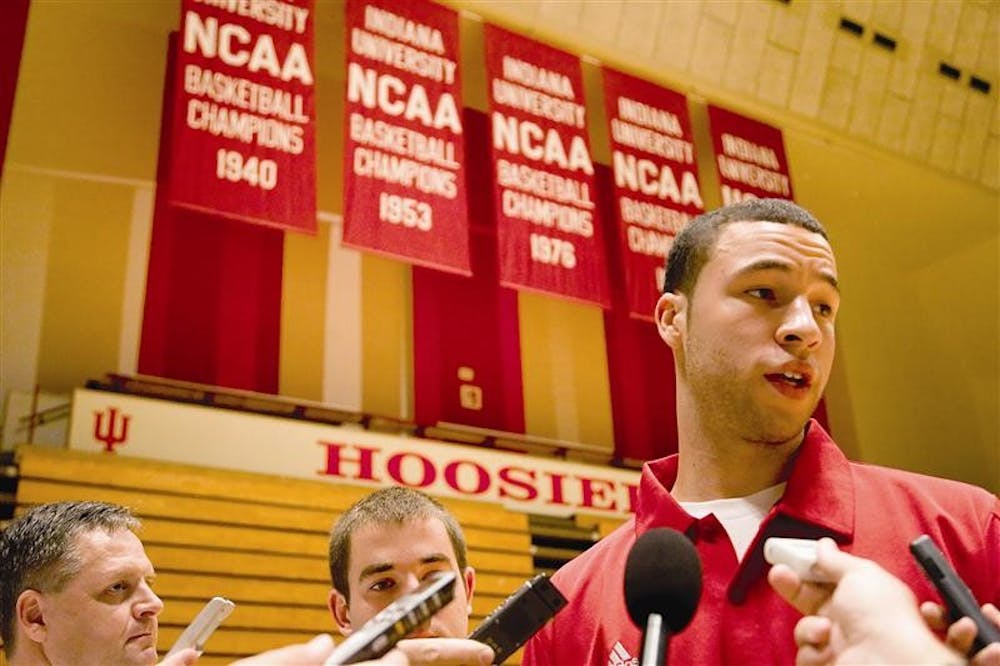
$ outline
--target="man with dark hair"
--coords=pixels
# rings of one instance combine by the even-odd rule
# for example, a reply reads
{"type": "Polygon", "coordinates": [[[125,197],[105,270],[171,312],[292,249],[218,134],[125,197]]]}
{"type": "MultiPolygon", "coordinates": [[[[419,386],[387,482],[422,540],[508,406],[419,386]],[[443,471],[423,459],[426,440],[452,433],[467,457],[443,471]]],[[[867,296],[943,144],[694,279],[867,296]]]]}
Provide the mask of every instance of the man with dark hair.
{"type": "Polygon", "coordinates": [[[412,664],[431,663],[490,664],[493,653],[487,646],[464,639],[467,633],[476,573],[467,563],[466,543],[458,522],[440,503],[422,492],[408,488],[392,487],[378,490],[359,501],[343,514],[332,529],[329,548],[329,563],[332,585],[327,604],[342,634],[349,635],[401,595],[413,590],[430,575],[439,571],[454,571],[457,576],[454,599],[412,636],[419,639],[453,639],[449,640],[403,640],[399,645],[412,664]]]}
{"type": "Polygon", "coordinates": [[[671,664],[792,664],[797,656],[793,629],[800,615],[768,586],[762,550],[766,537],[833,538],[844,551],[875,561],[910,586],[921,600],[940,599],[908,553],[908,542],[925,532],[935,539],[981,602],[1000,600],[1000,499],[984,490],[956,482],[850,462],[812,416],[829,378],[834,356],[835,320],[841,303],[836,264],[824,227],[809,213],[789,201],[750,199],[695,218],[677,236],[667,259],[665,289],[654,310],[659,334],[674,354],[679,454],[645,464],[631,520],[556,573],[553,579],[571,603],[526,646],[524,666],[635,664],[641,649],[641,630],[631,623],[624,601],[623,581],[626,556],[637,537],[653,527],[669,527],[685,533],[694,543],[704,566],[701,602],[689,626],[670,641],[669,658],[671,664]]]}
{"type": "Polygon", "coordinates": [[[9,526],[0,537],[0,628],[9,665],[44,664],[146,665],[156,663],[157,619],[164,605],[150,587],[155,572],[134,532],[140,522],[124,507],[97,502],[62,502],[37,506],[9,526]]]}

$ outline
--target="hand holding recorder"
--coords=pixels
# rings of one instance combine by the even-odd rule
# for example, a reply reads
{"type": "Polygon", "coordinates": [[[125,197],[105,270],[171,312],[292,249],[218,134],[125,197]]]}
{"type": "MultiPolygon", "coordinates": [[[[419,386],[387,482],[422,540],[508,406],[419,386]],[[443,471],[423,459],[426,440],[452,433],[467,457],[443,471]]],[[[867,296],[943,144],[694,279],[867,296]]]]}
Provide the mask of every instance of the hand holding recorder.
{"type": "Polygon", "coordinates": [[[919,663],[964,664],[962,656],[938,640],[925,623],[918,610],[914,594],[904,583],[873,562],[840,551],[832,540],[824,538],[816,543],[816,560],[809,570],[826,581],[822,583],[804,581],[788,565],[776,564],[768,574],[769,582],[779,594],[806,615],[796,625],[793,635],[799,648],[797,664],[869,663],[876,664],[919,663]]]}

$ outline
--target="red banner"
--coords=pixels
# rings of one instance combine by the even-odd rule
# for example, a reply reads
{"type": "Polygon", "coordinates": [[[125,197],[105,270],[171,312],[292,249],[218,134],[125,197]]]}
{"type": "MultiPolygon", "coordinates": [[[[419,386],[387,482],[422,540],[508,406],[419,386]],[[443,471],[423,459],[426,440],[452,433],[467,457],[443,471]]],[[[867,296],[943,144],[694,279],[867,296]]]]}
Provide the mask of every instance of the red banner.
{"type": "Polygon", "coordinates": [[[457,12],[429,2],[413,1],[404,3],[387,0],[348,0],[346,13],[347,85],[345,110],[344,215],[344,243],[448,271],[470,275],[468,211],[466,201],[465,162],[461,102],[458,23],[457,12]]]}
{"type": "Polygon", "coordinates": [[[498,229],[501,281],[505,285],[546,292],[608,307],[609,301],[603,231],[595,203],[594,168],[589,148],[581,71],[578,57],[486,24],[485,41],[490,106],[495,206],[498,229]]]}
{"type": "Polygon", "coordinates": [[[774,127],[709,104],[708,111],[717,170],[719,175],[723,206],[748,198],[780,198],[793,200],[793,194],[787,158],[785,152],[781,130],[774,127]]]}
{"type": "Polygon", "coordinates": [[[705,211],[698,183],[692,131],[685,97],[681,94],[605,67],[603,71],[606,109],[612,152],[615,212],[618,223],[625,276],[626,302],[630,316],[653,321],[653,307],[662,289],[666,257],[676,235],[690,219],[705,211]]]}
{"type": "Polygon", "coordinates": [[[524,416],[517,292],[498,285],[496,222],[492,216],[488,151],[489,123],[485,114],[467,109],[465,113],[469,151],[469,194],[473,209],[481,212],[471,222],[471,251],[473,275],[466,277],[417,267],[412,270],[415,419],[420,426],[448,422],[511,432],[524,433],[524,416]]]}
{"type": "Polygon", "coordinates": [[[314,27],[313,0],[278,0],[267,4],[183,0],[173,96],[174,101],[168,199],[171,204],[226,218],[314,233],[316,226],[314,77],[313,73],[314,27]]]}

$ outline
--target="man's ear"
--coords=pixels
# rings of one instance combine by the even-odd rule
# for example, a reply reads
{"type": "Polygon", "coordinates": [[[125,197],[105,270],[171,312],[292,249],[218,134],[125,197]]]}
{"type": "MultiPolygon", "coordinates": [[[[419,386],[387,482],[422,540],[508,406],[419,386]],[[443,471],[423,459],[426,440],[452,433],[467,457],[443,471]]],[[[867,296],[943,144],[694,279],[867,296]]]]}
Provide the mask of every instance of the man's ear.
{"type": "Polygon", "coordinates": [[[669,292],[661,295],[657,302],[655,309],[655,315],[659,336],[676,352],[681,348],[686,332],[686,319],[688,303],[686,296],[680,293],[669,292]]]}
{"type": "Polygon", "coordinates": [[[47,626],[44,619],[44,599],[42,593],[31,589],[21,592],[15,604],[15,612],[16,622],[21,634],[36,643],[42,643],[47,635],[47,626]]]}
{"type": "Polygon", "coordinates": [[[472,613],[472,602],[475,585],[475,570],[471,567],[466,567],[463,573],[463,583],[465,586],[466,596],[468,603],[467,612],[470,616],[472,613]]]}
{"type": "Polygon", "coordinates": [[[349,616],[348,602],[344,595],[332,587],[328,596],[328,607],[339,628],[341,634],[346,637],[353,633],[353,628],[349,616]]]}

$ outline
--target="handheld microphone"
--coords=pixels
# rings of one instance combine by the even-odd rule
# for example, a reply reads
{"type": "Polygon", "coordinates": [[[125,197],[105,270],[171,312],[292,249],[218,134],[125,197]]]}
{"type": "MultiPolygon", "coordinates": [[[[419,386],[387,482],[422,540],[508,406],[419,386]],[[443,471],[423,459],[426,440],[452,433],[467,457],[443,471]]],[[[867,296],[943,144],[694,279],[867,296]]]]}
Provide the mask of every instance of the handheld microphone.
{"type": "Polygon", "coordinates": [[[699,555],[690,540],[678,531],[667,528],[657,528],[648,531],[639,537],[629,553],[625,567],[624,588],[626,605],[632,621],[644,631],[640,666],[664,666],[669,638],[686,627],[696,611],[702,588],[702,570],[699,555]]]}

